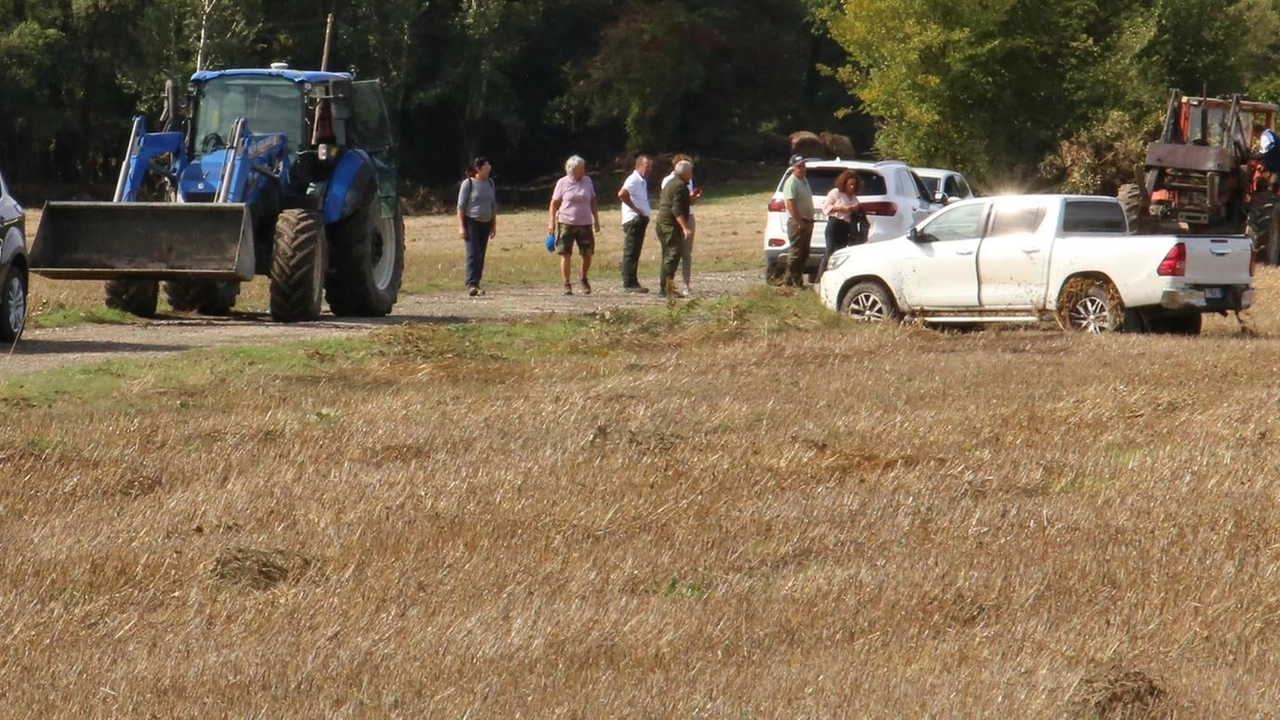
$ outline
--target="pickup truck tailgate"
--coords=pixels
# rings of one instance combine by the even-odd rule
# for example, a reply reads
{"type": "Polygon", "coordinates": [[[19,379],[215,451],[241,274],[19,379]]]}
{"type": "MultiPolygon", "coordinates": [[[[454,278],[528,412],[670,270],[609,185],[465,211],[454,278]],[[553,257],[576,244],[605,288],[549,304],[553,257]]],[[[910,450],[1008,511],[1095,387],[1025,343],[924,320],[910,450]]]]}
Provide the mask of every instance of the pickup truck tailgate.
{"type": "Polygon", "coordinates": [[[1252,261],[1252,243],[1247,236],[1195,236],[1184,235],[1175,237],[1177,241],[1186,245],[1186,271],[1183,280],[1190,285],[1224,285],[1248,283],[1252,261]]]}

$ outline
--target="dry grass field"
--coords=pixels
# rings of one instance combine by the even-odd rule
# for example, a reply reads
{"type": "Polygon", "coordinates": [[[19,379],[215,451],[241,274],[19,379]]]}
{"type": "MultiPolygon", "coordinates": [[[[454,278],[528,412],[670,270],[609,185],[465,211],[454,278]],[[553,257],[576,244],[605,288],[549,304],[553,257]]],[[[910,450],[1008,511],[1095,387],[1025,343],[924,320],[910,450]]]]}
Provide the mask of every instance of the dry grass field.
{"type": "MultiPolygon", "coordinates": [[[[1280,435],[1280,273],[1266,271],[1251,336],[1218,318],[1201,338],[1073,336],[1043,329],[950,334],[912,327],[856,327],[822,310],[812,294],[763,289],[743,297],[533,322],[391,327],[362,340],[191,352],[176,359],[83,366],[0,382],[0,493],[0,714],[9,717],[827,717],[1176,718],[1272,716],[1280,701],[1280,435]]],[[[438,270],[414,269],[414,283],[446,283],[461,261],[431,244],[431,219],[416,222],[413,258],[438,257],[438,270]]],[[[754,259],[760,209],[743,199],[744,260],[725,235],[725,263],[754,259]]]]}

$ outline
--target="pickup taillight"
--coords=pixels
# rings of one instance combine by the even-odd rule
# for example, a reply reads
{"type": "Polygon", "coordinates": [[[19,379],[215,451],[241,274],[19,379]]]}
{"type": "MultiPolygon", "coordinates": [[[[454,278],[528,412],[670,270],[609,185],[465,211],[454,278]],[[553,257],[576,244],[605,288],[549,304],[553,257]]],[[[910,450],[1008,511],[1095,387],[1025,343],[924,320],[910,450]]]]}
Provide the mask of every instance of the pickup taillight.
{"type": "Polygon", "coordinates": [[[771,199],[768,205],[768,212],[785,212],[786,208],[785,201],[781,199],[771,199]]]}
{"type": "Polygon", "coordinates": [[[1255,275],[1256,264],[1257,258],[1257,253],[1256,249],[1251,250],[1250,262],[1249,271],[1249,275],[1252,279],[1255,275]]]}
{"type": "Polygon", "coordinates": [[[1185,276],[1186,272],[1186,248],[1185,243],[1178,242],[1172,247],[1158,266],[1157,273],[1160,276],[1173,276],[1178,277],[1185,276]]]}
{"type": "Polygon", "coordinates": [[[875,202],[864,202],[860,203],[862,209],[868,216],[895,216],[898,210],[896,203],[889,201],[877,201],[875,202]]]}

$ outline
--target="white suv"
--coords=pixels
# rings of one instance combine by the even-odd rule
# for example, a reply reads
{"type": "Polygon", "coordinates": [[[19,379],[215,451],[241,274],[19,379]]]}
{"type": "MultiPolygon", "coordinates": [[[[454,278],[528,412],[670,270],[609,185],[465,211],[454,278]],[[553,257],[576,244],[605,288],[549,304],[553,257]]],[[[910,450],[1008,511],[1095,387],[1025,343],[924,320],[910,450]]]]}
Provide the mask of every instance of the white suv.
{"type": "MultiPolygon", "coordinates": [[[[860,177],[859,200],[870,221],[869,242],[889,239],[905,235],[910,228],[943,205],[932,201],[926,186],[907,164],[899,161],[871,162],[815,159],[806,161],[806,178],[814,195],[815,225],[806,271],[810,274],[811,281],[826,251],[825,240],[826,219],[821,210],[822,200],[834,185],[836,177],[846,170],[854,170],[860,177]]],[[[783,175],[769,202],[764,237],[764,256],[767,278],[773,281],[785,276],[785,262],[790,249],[787,231],[788,216],[782,194],[782,187],[790,170],[783,175]]]]}
{"type": "Polygon", "coordinates": [[[946,203],[954,199],[968,199],[976,196],[965,178],[959,173],[952,170],[933,168],[914,168],[915,173],[925,184],[934,202],[946,203]]]}

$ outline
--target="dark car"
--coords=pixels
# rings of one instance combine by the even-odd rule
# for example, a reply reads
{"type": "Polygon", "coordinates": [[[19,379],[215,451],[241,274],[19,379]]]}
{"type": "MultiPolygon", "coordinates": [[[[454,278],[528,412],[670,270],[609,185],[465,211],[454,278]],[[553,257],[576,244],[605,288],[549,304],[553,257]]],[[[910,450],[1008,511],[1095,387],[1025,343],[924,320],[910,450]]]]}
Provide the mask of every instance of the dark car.
{"type": "Polygon", "coordinates": [[[23,209],[11,194],[6,180],[0,175],[0,250],[0,341],[11,345],[17,342],[25,326],[28,285],[28,271],[27,248],[25,237],[25,217],[23,209]]]}

